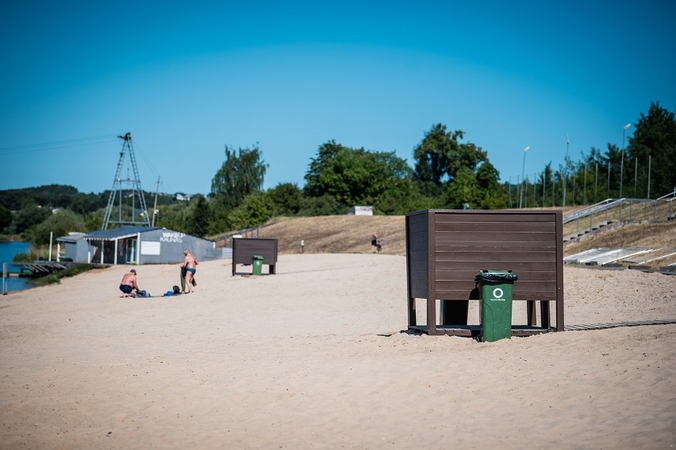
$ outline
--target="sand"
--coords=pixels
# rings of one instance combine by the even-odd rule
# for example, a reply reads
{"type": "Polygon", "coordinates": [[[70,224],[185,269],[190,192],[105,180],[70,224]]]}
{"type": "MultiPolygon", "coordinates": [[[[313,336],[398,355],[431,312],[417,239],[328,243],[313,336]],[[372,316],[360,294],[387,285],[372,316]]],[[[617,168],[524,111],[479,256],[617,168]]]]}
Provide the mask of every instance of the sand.
{"type": "MultiPolygon", "coordinates": [[[[673,448],[676,444],[676,324],[553,333],[488,343],[460,337],[413,335],[401,331],[407,329],[405,260],[403,256],[364,254],[280,255],[275,276],[232,276],[229,261],[204,262],[198,266],[196,293],[189,295],[143,299],[121,298],[117,286],[128,266],[91,271],[50,286],[0,296],[0,448],[126,448],[384,449],[441,446],[448,448],[673,448]]],[[[565,267],[565,312],[567,324],[676,319],[676,277],[663,274],[565,267]]],[[[178,283],[178,265],[139,266],[139,286],[159,296],[178,283]]]]}

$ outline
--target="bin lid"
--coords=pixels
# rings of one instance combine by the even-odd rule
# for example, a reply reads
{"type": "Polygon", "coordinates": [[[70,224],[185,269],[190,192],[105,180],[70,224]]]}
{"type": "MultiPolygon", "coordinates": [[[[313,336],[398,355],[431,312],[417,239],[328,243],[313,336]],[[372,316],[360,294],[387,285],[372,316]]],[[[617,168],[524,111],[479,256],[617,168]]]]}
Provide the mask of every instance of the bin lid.
{"type": "Polygon", "coordinates": [[[253,259],[258,260],[264,260],[264,257],[259,255],[255,255],[251,258],[253,259]]]}
{"type": "Polygon", "coordinates": [[[517,280],[518,276],[510,270],[482,270],[476,275],[475,280],[477,282],[513,282],[517,280]]]}

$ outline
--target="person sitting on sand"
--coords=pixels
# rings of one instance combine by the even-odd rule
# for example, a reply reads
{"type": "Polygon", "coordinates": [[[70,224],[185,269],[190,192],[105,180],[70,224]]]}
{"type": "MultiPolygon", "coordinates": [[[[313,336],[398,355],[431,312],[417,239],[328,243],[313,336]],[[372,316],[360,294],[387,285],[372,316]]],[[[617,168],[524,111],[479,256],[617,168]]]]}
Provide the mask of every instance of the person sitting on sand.
{"type": "Polygon", "coordinates": [[[196,271],[196,266],[198,262],[188,249],[185,249],[184,252],[185,258],[183,264],[180,266],[186,270],[186,275],[185,279],[188,290],[187,293],[189,294],[193,292],[193,287],[192,280],[196,271]]]}
{"type": "Polygon", "coordinates": [[[137,284],[136,270],[131,268],[130,272],[124,275],[119,288],[123,293],[124,297],[132,296],[136,296],[140,291],[140,290],[137,284]]]}

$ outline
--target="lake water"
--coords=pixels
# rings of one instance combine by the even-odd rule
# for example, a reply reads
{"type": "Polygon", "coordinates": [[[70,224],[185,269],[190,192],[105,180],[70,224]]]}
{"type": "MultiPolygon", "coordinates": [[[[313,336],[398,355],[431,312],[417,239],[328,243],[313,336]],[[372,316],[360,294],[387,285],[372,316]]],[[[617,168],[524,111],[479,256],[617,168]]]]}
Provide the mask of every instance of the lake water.
{"type": "MultiPolygon", "coordinates": [[[[12,262],[13,256],[17,253],[24,253],[28,251],[30,247],[30,243],[24,242],[4,242],[0,244],[0,283],[2,282],[2,272],[3,264],[7,262],[7,268],[8,272],[19,272],[21,268],[13,265],[12,262]]],[[[11,277],[6,278],[7,286],[7,292],[25,289],[31,287],[27,283],[27,278],[11,277]]],[[[0,284],[0,293],[4,287],[0,284]]]]}

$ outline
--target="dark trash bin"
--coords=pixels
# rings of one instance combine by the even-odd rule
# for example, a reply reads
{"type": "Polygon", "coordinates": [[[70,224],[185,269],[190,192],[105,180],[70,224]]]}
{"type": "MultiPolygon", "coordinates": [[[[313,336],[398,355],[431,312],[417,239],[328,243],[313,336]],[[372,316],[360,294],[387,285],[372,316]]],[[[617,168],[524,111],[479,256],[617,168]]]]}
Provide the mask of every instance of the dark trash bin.
{"type": "Polygon", "coordinates": [[[484,342],[491,342],[506,338],[511,338],[512,299],[513,283],[518,279],[517,275],[510,270],[481,270],[477,275],[475,279],[479,286],[481,297],[480,309],[481,329],[481,340],[484,342]]]}
{"type": "Polygon", "coordinates": [[[255,275],[262,275],[262,267],[264,259],[264,256],[254,255],[252,258],[252,268],[253,266],[252,274],[255,275]]]}

